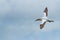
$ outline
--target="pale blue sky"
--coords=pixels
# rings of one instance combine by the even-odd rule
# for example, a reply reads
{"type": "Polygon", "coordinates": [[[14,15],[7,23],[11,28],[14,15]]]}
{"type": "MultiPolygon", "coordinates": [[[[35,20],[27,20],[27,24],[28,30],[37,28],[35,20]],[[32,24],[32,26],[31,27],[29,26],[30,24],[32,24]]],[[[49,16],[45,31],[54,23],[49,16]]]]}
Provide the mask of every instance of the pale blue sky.
{"type": "Polygon", "coordinates": [[[59,26],[60,22],[60,1],[58,0],[0,0],[0,40],[60,40],[60,24],[59,26]],[[56,22],[50,23],[46,23],[45,27],[41,30],[39,27],[39,26],[41,22],[36,22],[35,19],[41,17],[42,17],[43,13],[43,11],[46,6],[48,7],[49,13],[48,18],[52,19],[56,22]]]}

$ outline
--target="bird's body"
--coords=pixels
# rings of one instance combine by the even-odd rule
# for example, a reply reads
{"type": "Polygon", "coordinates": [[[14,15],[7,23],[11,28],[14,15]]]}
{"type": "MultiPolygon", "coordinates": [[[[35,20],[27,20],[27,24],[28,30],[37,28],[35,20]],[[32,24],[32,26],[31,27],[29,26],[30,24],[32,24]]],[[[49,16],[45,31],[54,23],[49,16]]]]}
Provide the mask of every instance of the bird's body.
{"type": "Polygon", "coordinates": [[[44,26],[46,22],[54,22],[54,21],[47,18],[48,14],[48,10],[47,7],[46,7],[43,14],[43,17],[41,18],[36,19],[36,21],[42,21],[42,23],[40,24],[40,28],[41,30],[44,26]]]}

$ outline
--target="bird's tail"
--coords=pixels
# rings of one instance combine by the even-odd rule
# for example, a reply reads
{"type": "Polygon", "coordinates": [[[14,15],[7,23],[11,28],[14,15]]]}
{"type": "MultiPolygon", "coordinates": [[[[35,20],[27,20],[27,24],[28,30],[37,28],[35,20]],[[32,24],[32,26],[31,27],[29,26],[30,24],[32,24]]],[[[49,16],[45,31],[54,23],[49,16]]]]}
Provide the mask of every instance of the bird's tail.
{"type": "Polygon", "coordinates": [[[49,22],[55,22],[52,20],[46,20],[49,22]]]}

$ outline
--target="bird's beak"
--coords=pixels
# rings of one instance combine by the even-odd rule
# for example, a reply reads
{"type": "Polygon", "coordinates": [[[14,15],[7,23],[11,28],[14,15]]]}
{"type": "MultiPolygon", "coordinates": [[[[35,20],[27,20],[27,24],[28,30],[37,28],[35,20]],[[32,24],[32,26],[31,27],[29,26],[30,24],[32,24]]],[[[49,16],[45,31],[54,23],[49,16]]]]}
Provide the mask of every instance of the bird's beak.
{"type": "Polygon", "coordinates": [[[41,21],[41,19],[37,19],[34,21],[41,21]]]}

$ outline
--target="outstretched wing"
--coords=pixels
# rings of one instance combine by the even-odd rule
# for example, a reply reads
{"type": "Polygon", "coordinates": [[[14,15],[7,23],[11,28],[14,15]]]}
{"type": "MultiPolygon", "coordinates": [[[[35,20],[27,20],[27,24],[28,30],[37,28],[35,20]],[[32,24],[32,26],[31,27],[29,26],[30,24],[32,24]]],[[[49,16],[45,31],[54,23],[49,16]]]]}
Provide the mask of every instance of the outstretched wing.
{"type": "Polygon", "coordinates": [[[47,18],[48,14],[48,8],[46,7],[44,11],[44,16],[46,16],[47,18]]]}
{"type": "Polygon", "coordinates": [[[46,20],[43,19],[42,22],[42,24],[40,24],[40,29],[42,29],[46,23],[46,20]]]}
{"type": "Polygon", "coordinates": [[[42,23],[44,24],[40,24],[40,28],[41,30],[44,26],[46,22],[42,23]]]}

